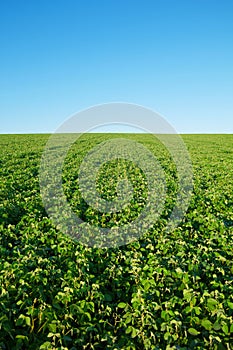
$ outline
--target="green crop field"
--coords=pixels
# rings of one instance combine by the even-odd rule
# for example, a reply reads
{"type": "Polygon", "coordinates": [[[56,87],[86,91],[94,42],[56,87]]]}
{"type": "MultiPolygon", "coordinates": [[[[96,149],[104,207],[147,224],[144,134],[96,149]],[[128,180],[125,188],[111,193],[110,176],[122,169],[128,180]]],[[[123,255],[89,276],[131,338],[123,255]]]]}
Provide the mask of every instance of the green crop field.
{"type": "Polygon", "coordinates": [[[147,200],[146,180],[141,169],[121,158],[104,165],[101,169],[96,186],[103,199],[110,200],[115,199],[117,182],[120,176],[129,178],[134,190],[134,196],[129,206],[116,213],[102,213],[88,205],[81,197],[77,182],[77,170],[87,151],[100,142],[113,137],[126,137],[142,143],[155,154],[166,174],[167,195],[163,211],[152,227],[135,241],[118,247],[102,248],[86,246],[59,230],[49,217],[44,208],[40,192],[39,179],[40,160],[49,135],[0,135],[0,251],[0,349],[78,349],[122,349],[126,350],[189,349],[233,349],[233,148],[233,135],[182,135],[192,160],[194,180],[194,186],[187,212],[177,227],[171,233],[164,230],[174,204],[177,187],[176,169],[168,153],[159,143],[153,142],[149,135],[136,134],[88,134],[82,136],[77,144],[73,145],[66,158],[63,169],[63,186],[67,199],[75,213],[94,226],[105,227],[119,226],[135,219],[141,211],[147,200]]]}

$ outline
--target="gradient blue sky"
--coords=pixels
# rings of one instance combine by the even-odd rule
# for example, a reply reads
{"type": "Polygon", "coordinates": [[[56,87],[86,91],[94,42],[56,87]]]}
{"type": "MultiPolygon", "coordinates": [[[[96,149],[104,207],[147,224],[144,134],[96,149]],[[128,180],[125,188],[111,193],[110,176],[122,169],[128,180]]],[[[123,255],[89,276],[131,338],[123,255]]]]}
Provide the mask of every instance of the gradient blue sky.
{"type": "Polygon", "coordinates": [[[233,0],[139,0],[70,0],[10,1],[2,0],[0,4],[0,105],[0,133],[52,132],[69,116],[80,110],[96,104],[117,101],[136,103],[151,108],[165,116],[179,133],[233,133],[233,0]]]}

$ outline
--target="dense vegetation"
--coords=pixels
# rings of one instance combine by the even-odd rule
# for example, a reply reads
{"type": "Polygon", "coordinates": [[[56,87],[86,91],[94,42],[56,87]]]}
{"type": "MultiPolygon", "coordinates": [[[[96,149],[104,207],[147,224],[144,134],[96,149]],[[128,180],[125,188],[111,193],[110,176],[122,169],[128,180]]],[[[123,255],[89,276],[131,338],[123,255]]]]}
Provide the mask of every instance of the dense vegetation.
{"type": "MultiPolygon", "coordinates": [[[[41,200],[38,176],[40,160],[48,135],[0,135],[1,154],[0,159],[0,247],[1,251],[0,266],[0,349],[133,349],[232,349],[233,337],[233,135],[184,135],[183,137],[192,158],[194,173],[194,189],[187,215],[172,233],[165,233],[164,228],[173,204],[176,189],[174,164],[165,156],[166,152],[155,149],[148,136],[131,134],[157,154],[167,175],[168,198],[162,216],[149,231],[137,241],[118,248],[103,249],[86,247],[56,229],[46,213],[41,200]]],[[[77,190],[77,178],[74,170],[89,148],[112,135],[84,135],[82,141],[70,150],[64,169],[64,189],[71,206],[87,221],[104,226],[122,223],[126,220],[133,219],[144,202],[143,175],[138,168],[133,169],[127,163],[110,164],[111,172],[103,171],[100,175],[99,187],[106,199],[114,197],[115,189],[108,185],[110,181],[104,174],[114,179],[115,172],[124,168],[138,190],[135,195],[135,205],[114,217],[99,214],[82,201],[77,190]]]]}

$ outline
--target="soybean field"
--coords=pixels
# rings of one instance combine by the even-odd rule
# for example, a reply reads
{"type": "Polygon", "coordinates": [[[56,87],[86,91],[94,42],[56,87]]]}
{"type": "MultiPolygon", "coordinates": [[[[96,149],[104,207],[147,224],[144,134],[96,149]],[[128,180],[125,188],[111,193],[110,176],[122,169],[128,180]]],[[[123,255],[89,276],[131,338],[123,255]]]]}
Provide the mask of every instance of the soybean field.
{"type": "Polygon", "coordinates": [[[162,210],[151,227],[129,243],[111,247],[89,246],[84,243],[56,226],[46,210],[41,195],[39,176],[41,158],[49,135],[44,134],[16,135],[0,135],[0,350],[42,349],[78,350],[83,349],[140,350],[233,349],[233,135],[181,135],[190,155],[193,171],[193,187],[187,211],[176,227],[171,232],[165,229],[176,200],[177,184],[176,168],[167,150],[149,134],[83,134],[68,152],[63,166],[62,179],[63,191],[73,212],[84,221],[95,227],[109,228],[123,226],[137,218],[142,212],[148,201],[147,179],[140,167],[124,159],[115,159],[101,166],[96,182],[96,190],[102,199],[109,201],[116,199],[118,182],[127,178],[131,188],[130,204],[112,213],[103,212],[93,207],[84,200],[79,189],[78,170],[86,154],[96,145],[113,138],[122,138],[139,142],[156,156],[165,175],[166,193],[162,210]]]}

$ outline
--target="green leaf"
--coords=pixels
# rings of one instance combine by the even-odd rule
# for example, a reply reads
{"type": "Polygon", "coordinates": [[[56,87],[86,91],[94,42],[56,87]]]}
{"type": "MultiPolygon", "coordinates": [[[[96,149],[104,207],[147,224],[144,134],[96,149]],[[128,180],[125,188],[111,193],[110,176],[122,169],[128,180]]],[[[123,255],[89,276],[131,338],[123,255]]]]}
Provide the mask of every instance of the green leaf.
{"type": "Polygon", "coordinates": [[[166,332],[164,335],[164,340],[167,341],[171,335],[169,332],[166,332]]]}
{"type": "Polygon", "coordinates": [[[137,331],[133,326],[132,329],[131,337],[134,338],[137,336],[137,331]]]}
{"type": "Polygon", "coordinates": [[[56,333],[57,327],[55,323],[50,323],[48,326],[50,332],[56,333]]]}
{"type": "Polygon", "coordinates": [[[28,340],[28,337],[24,335],[16,335],[16,339],[28,340]]]}
{"type": "Polygon", "coordinates": [[[229,329],[227,325],[228,324],[224,324],[222,327],[223,332],[227,335],[229,334],[229,329]]]}
{"type": "Polygon", "coordinates": [[[125,321],[125,324],[131,323],[131,316],[129,316],[125,319],[124,323],[125,321]]]}
{"type": "Polygon", "coordinates": [[[125,308],[127,304],[123,302],[120,302],[118,305],[118,307],[123,309],[124,308],[125,308]]]}
{"type": "Polygon", "coordinates": [[[183,291],[183,295],[185,300],[190,301],[192,298],[192,291],[188,290],[189,289],[184,289],[183,291]]]}
{"type": "Polygon", "coordinates": [[[233,303],[229,301],[227,303],[229,307],[229,308],[233,310],[233,303]]]}
{"type": "Polygon", "coordinates": [[[196,335],[200,334],[200,332],[193,328],[189,328],[188,330],[189,334],[196,336],[196,335]]]}
{"type": "Polygon", "coordinates": [[[231,324],[230,331],[230,333],[233,333],[233,324],[231,324]]]}
{"type": "Polygon", "coordinates": [[[221,329],[221,324],[217,322],[219,321],[216,321],[213,326],[213,329],[216,330],[216,331],[221,329]]]}
{"type": "Polygon", "coordinates": [[[49,338],[53,337],[54,335],[54,333],[50,332],[49,332],[47,336],[49,338]]]}
{"type": "Polygon", "coordinates": [[[161,318],[167,321],[169,320],[170,316],[168,312],[164,310],[162,311],[161,312],[161,318]]]}
{"type": "Polygon", "coordinates": [[[131,336],[132,338],[136,337],[137,333],[137,330],[132,326],[128,326],[130,327],[127,327],[125,332],[127,333],[125,334],[130,334],[131,332],[131,336]]]}
{"type": "Polygon", "coordinates": [[[208,306],[209,310],[214,311],[216,309],[216,305],[218,305],[218,303],[215,299],[211,298],[208,298],[207,301],[207,308],[208,306]]]}
{"type": "Polygon", "coordinates": [[[26,316],[22,314],[18,317],[18,318],[16,322],[16,326],[20,326],[25,325],[30,326],[31,324],[31,322],[30,317],[26,316]]]}
{"type": "Polygon", "coordinates": [[[51,343],[47,341],[41,345],[39,349],[40,350],[45,350],[52,349],[53,348],[51,343]]]}
{"type": "Polygon", "coordinates": [[[203,320],[202,319],[201,325],[207,330],[211,330],[212,328],[212,322],[207,319],[203,320]]]}
{"type": "Polygon", "coordinates": [[[186,313],[190,313],[193,309],[192,307],[188,306],[184,309],[185,314],[186,313]]]}
{"type": "Polygon", "coordinates": [[[31,325],[31,321],[30,317],[26,316],[28,317],[25,317],[25,321],[27,326],[30,326],[31,325]]]}
{"type": "Polygon", "coordinates": [[[127,327],[125,332],[127,333],[125,334],[128,334],[132,332],[132,326],[128,326],[130,327],[127,327]]]}
{"type": "Polygon", "coordinates": [[[201,308],[197,306],[196,307],[195,305],[194,310],[196,314],[196,315],[200,315],[201,313],[201,308]]]}

